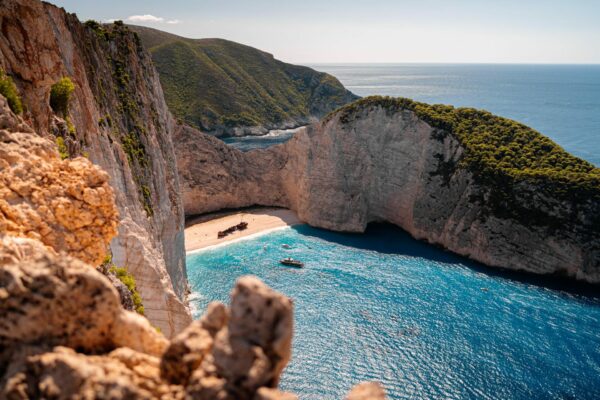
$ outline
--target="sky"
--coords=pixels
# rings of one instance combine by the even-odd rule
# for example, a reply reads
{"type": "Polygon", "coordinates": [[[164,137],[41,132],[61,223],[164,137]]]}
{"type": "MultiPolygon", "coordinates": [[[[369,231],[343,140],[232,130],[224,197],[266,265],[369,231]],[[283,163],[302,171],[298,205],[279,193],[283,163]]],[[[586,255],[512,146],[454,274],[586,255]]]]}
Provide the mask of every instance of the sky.
{"type": "Polygon", "coordinates": [[[55,4],[77,14],[81,20],[94,19],[100,21],[123,20],[127,23],[148,26],[190,38],[224,38],[252,46],[271,53],[283,61],[308,64],[333,63],[600,63],[600,0],[328,0],[101,0],[49,0],[55,4]]]}

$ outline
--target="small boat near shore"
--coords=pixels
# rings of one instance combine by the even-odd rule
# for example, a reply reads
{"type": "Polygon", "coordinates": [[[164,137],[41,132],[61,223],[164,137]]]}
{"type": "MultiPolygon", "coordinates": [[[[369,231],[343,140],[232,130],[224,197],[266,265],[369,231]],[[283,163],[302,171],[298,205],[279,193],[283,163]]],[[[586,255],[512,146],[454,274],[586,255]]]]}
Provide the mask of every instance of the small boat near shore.
{"type": "Polygon", "coordinates": [[[301,261],[295,260],[290,257],[288,257],[281,260],[280,259],[280,263],[287,266],[291,266],[297,268],[301,268],[305,265],[301,261]]]}

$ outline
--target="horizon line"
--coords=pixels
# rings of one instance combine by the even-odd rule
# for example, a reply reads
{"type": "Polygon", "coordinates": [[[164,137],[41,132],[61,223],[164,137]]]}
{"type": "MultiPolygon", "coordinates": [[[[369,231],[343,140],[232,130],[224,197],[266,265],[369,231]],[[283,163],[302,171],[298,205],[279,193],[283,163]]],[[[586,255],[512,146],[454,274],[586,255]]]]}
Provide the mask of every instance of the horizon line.
{"type": "Polygon", "coordinates": [[[433,61],[423,61],[381,62],[347,62],[339,61],[341,62],[333,61],[285,61],[287,62],[296,64],[301,63],[308,65],[421,65],[425,64],[432,65],[533,65],[539,65],[556,66],[560,65],[567,66],[600,66],[600,62],[467,62],[433,61]]]}

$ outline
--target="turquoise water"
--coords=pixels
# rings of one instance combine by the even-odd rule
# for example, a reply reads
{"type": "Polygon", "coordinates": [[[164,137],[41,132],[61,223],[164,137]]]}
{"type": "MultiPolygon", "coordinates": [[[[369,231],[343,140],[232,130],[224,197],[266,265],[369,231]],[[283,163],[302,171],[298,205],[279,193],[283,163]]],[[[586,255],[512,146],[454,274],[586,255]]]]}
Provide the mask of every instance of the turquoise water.
{"type": "Polygon", "coordinates": [[[528,277],[491,270],[412,239],[401,230],[388,226],[373,226],[363,235],[332,233],[302,225],[188,256],[188,274],[194,292],[192,304],[197,318],[211,300],[228,301],[229,292],[237,277],[248,274],[257,275],[272,287],[294,299],[296,323],[292,359],[283,376],[282,388],[300,394],[301,399],[340,399],[352,385],[365,380],[383,381],[390,399],[600,399],[600,300],[592,295],[594,289],[587,289],[587,293],[566,291],[550,282],[541,282],[528,277]],[[301,270],[280,266],[277,261],[287,255],[303,260],[307,266],[301,270]],[[292,249],[281,248],[288,243],[292,249]]]}

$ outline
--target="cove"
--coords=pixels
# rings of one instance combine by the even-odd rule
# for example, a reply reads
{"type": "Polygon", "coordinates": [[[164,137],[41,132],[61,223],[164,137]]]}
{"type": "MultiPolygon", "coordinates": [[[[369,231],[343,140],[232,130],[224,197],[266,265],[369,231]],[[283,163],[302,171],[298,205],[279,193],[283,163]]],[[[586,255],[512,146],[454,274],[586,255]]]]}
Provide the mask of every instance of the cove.
{"type": "Polygon", "coordinates": [[[302,225],[187,256],[188,274],[193,293],[191,301],[197,319],[210,301],[229,302],[229,291],[238,276],[250,274],[258,276],[273,288],[295,300],[295,328],[292,360],[284,372],[280,388],[300,394],[301,399],[342,399],[350,386],[365,380],[377,380],[383,383],[390,399],[598,399],[600,395],[600,302],[593,288],[585,291],[559,286],[545,280],[492,270],[413,239],[400,229],[385,225],[370,226],[365,235],[334,233],[302,225]],[[283,267],[277,261],[288,256],[305,261],[305,268],[301,270],[283,267]]]}

